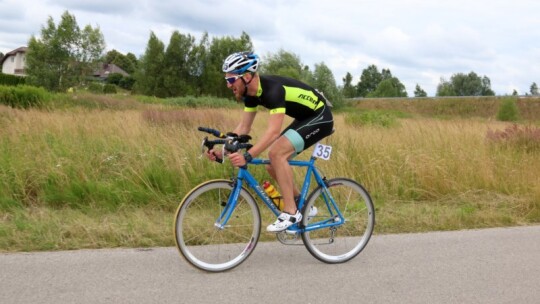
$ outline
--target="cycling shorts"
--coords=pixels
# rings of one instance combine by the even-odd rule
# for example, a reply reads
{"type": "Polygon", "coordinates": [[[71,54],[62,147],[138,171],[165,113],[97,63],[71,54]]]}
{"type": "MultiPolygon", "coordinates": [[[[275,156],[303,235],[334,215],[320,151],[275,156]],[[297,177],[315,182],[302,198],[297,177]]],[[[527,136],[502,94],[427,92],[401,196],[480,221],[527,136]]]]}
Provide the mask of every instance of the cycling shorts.
{"type": "Polygon", "coordinates": [[[280,134],[287,138],[291,142],[294,147],[296,154],[298,154],[316,143],[333,132],[333,127],[334,123],[332,114],[328,106],[324,106],[323,108],[316,112],[314,116],[303,120],[295,120],[280,134]]]}

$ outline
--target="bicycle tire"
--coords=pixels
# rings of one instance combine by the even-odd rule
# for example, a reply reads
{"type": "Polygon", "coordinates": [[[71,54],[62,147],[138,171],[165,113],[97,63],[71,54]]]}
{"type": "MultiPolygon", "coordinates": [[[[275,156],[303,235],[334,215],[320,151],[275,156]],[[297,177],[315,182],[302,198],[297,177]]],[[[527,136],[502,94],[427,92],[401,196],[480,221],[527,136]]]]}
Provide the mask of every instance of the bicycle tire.
{"type": "Polygon", "coordinates": [[[229,180],[211,180],[197,186],[184,197],[177,210],[175,220],[175,238],[177,247],[184,258],[193,266],[199,269],[210,272],[221,272],[234,268],[246,260],[255,248],[259,238],[261,222],[259,209],[254,198],[245,188],[241,189],[234,211],[224,228],[219,228],[214,225],[224,208],[233,189],[233,183],[229,180]]]}
{"type": "MultiPolygon", "coordinates": [[[[372,200],[369,194],[362,185],[350,179],[344,178],[336,178],[327,181],[327,187],[345,219],[344,223],[334,228],[322,228],[302,233],[303,242],[308,251],[316,258],[321,261],[329,264],[342,263],[348,261],[356,256],[364,249],[372,235],[375,223],[375,212],[372,200]]],[[[339,221],[325,202],[325,192],[320,185],[309,195],[305,206],[302,224],[306,226],[328,220],[339,221]],[[309,217],[312,205],[317,208],[317,215],[309,217]]]]}

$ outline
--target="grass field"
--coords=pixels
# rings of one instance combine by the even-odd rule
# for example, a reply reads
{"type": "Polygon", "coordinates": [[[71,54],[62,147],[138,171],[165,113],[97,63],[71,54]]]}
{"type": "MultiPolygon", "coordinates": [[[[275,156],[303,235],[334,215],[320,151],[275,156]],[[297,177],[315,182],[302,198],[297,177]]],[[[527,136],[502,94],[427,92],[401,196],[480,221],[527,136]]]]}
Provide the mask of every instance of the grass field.
{"type": "MultiPolygon", "coordinates": [[[[196,131],[197,126],[211,126],[225,131],[233,129],[241,112],[240,106],[221,109],[176,107],[122,100],[106,100],[96,102],[110,105],[98,107],[69,107],[53,110],[18,110],[0,105],[0,251],[22,251],[117,247],[171,246],[174,242],[172,230],[174,213],[183,195],[200,182],[212,178],[229,178],[233,172],[230,164],[220,165],[199,158],[202,133],[196,131]]],[[[366,103],[336,114],[336,133],[324,141],[333,147],[332,160],[319,162],[319,166],[328,177],[344,176],[356,179],[366,187],[372,195],[376,208],[377,224],[374,233],[396,233],[522,225],[540,223],[540,136],[536,115],[517,124],[494,120],[493,105],[485,108],[486,115],[452,115],[440,110],[449,105],[439,106],[440,115],[403,110],[411,104],[374,103],[372,107],[389,114],[392,124],[364,123],[354,117],[367,110],[366,103]]],[[[264,130],[267,113],[261,110],[252,135],[256,138],[264,130]]],[[[262,179],[267,177],[262,168],[255,168],[255,176],[262,179]]],[[[264,234],[263,240],[272,239],[270,235],[264,234]]],[[[310,153],[305,153],[298,158],[305,159],[310,153]]]]}

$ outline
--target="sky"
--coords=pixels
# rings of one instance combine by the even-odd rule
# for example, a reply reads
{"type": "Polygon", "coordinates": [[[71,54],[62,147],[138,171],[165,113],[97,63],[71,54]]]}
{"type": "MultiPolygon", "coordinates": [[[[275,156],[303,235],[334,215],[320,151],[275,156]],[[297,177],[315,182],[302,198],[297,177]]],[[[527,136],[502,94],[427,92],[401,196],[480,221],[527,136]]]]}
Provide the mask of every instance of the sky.
{"type": "Polygon", "coordinates": [[[404,84],[409,96],[413,96],[417,84],[433,97],[442,78],[448,81],[453,74],[474,72],[481,77],[486,76],[491,80],[491,87],[497,95],[512,94],[514,89],[520,94],[528,93],[533,82],[540,84],[540,0],[460,0],[442,1],[420,0],[275,0],[244,1],[240,0],[41,0],[0,0],[0,52],[5,53],[21,46],[26,46],[31,35],[38,36],[50,16],[57,25],[66,10],[75,17],[79,26],[99,27],[105,38],[106,51],[114,49],[125,54],[131,52],[138,57],[144,53],[151,32],[154,32],[166,46],[174,30],[194,36],[198,41],[205,31],[212,37],[232,36],[238,39],[244,31],[250,36],[256,52],[263,58],[282,50],[298,55],[302,62],[313,70],[315,65],[324,62],[334,74],[337,85],[342,85],[344,76],[349,72],[357,83],[363,70],[373,63],[380,70],[387,69],[404,84]]]}

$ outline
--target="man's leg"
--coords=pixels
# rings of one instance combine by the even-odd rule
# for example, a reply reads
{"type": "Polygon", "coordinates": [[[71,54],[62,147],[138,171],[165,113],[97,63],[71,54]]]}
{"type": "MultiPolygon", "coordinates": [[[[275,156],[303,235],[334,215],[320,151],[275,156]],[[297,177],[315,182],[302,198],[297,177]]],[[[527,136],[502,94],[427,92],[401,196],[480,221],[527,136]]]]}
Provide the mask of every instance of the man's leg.
{"type": "MultiPolygon", "coordinates": [[[[273,180],[277,181],[276,174],[274,169],[271,164],[269,164],[265,166],[265,167],[268,173],[269,173],[273,180]]],[[[298,197],[300,195],[300,191],[296,184],[294,182],[294,174],[293,177],[293,193],[294,197],[298,197]]]]}
{"type": "Polygon", "coordinates": [[[296,152],[291,142],[286,137],[282,136],[274,142],[269,151],[269,158],[272,164],[270,173],[277,182],[284,202],[284,212],[291,214],[295,214],[297,209],[294,200],[294,187],[292,167],[288,163],[288,159],[296,152]]]}

